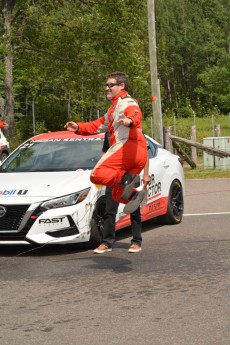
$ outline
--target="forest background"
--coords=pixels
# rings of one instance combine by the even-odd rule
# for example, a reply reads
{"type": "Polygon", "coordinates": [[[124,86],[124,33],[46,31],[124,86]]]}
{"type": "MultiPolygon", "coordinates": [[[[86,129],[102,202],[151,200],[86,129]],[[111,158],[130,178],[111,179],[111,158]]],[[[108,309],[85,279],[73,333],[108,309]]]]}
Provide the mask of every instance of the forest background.
{"type": "MultiPolygon", "coordinates": [[[[90,121],[104,114],[109,105],[105,96],[105,83],[108,73],[118,70],[125,72],[129,75],[131,85],[130,94],[138,100],[144,116],[143,126],[145,133],[151,135],[151,122],[152,114],[149,49],[147,0],[2,0],[0,16],[1,41],[0,46],[0,111],[10,125],[8,134],[14,147],[34,134],[46,131],[62,130],[67,120],[90,121]]],[[[214,116],[224,118],[225,123],[230,123],[230,4],[229,0],[156,0],[156,21],[157,65],[160,84],[162,114],[164,126],[182,123],[181,136],[186,132],[182,121],[194,120],[194,115],[201,120],[209,119],[214,116]]]]}

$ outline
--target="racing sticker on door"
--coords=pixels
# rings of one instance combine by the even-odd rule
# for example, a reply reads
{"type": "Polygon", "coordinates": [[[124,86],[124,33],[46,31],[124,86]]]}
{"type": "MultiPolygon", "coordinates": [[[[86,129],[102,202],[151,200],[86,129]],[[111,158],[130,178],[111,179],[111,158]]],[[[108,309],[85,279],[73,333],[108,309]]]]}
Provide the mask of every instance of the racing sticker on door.
{"type": "Polygon", "coordinates": [[[146,216],[148,218],[159,215],[164,212],[167,206],[167,197],[162,198],[161,196],[162,186],[160,181],[157,181],[154,174],[150,174],[150,181],[148,185],[147,198],[147,203],[145,207],[142,211],[142,214],[146,216]]]}
{"type": "Polygon", "coordinates": [[[147,197],[150,198],[154,196],[155,197],[159,196],[161,193],[161,182],[159,182],[155,181],[155,177],[154,174],[151,174],[150,179],[150,181],[148,185],[148,192],[147,197]]]}

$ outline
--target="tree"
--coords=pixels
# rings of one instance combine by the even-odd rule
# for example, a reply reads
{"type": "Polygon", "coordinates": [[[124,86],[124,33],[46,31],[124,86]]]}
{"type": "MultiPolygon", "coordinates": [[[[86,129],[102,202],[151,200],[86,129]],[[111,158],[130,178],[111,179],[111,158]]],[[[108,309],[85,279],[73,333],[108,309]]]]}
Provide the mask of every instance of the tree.
{"type": "MultiPolygon", "coordinates": [[[[42,103],[49,112],[59,113],[68,108],[69,114],[76,113],[83,119],[88,119],[98,111],[102,112],[106,105],[103,84],[107,73],[117,69],[123,70],[132,76],[131,84],[136,95],[140,92],[139,99],[143,104],[148,94],[148,68],[148,59],[145,54],[144,34],[143,29],[147,29],[147,23],[144,19],[146,15],[146,4],[139,0],[133,4],[128,0],[106,1],[108,2],[98,1],[94,2],[77,0],[35,1],[19,1],[11,9],[11,15],[15,17],[11,22],[11,29],[14,33],[10,40],[14,70],[14,84],[16,99],[15,106],[19,112],[28,113],[28,104],[35,100],[37,112],[41,114],[42,103]],[[142,20],[138,17],[140,13],[145,13],[141,16],[142,20]]],[[[53,123],[58,127],[61,122],[60,116],[54,117],[52,122],[51,117],[46,116],[47,127],[51,130],[55,129],[53,123]]]]}
{"type": "Polygon", "coordinates": [[[5,86],[5,107],[4,111],[6,116],[7,123],[9,124],[9,129],[7,130],[10,137],[13,137],[14,131],[14,103],[13,80],[13,50],[12,41],[11,24],[13,19],[12,14],[15,4],[16,0],[2,0],[2,9],[4,29],[5,32],[4,37],[4,43],[3,48],[5,52],[4,57],[5,72],[4,76],[5,86]]]}
{"type": "MultiPolygon", "coordinates": [[[[161,84],[163,88],[162,99],[164,112],[168,108],[178,108],[188,97],[192,106],[196,108],[196,104],[200,99],[206,107],[210,107],[210,85],[206,88],[204,81],[201,83],[204,71],[214,68],[218,65],[227,68],[227,60],[226,56],[229,55],[229,19],[230,3],[226,0],[197,0],[193,1],[185,0],[169,0],[166,2],[162,0],[157,0],[157,23],[158,41],[159,73],[161,77],[161,84]]],[[[218,97],[215,102],[220,108],[224,109],[222,105],[222,98],[218,97]]],[[[225,93],[223,84],[221,92],[225,93]]],[[[214,78],[211,85],[215,85],[214,78]]]]}
{"type": "MultiPolygon", "coordinates": [[[[138,100],[147,122],[151,111],[151,95],[149,61],[147,0],[106,0],[45,0],[1,0],[0,25],[2,40],[0,47],[0,83],[1,99],[5,99],[5,113],[10,124],[10,136],[17,127],[16,117],[23,118],[28,129],[32,127],[31,103],[35,103],[36,122],[44,123],[44,128],[51,130],[61,129],[68,117],[78,120],[90,120],[102,114],[107,108],[104,86],[106,75],[115,70],[122,70],[129,75],[131,83],[130,93],[138,100]]],[[[194,109],[201,104],[204,109],[210,106],[210,98],[223,112],[229,112],[229,93],[226,83],[229,79],[229,19],[230,3],[226,0],[156,0],[156,29],[158,72],[161,87],[162,115],[175,112],[179,115],[187,103],[194,109]],[[227,80],[223,84],[220,80],[227,80]]]]}

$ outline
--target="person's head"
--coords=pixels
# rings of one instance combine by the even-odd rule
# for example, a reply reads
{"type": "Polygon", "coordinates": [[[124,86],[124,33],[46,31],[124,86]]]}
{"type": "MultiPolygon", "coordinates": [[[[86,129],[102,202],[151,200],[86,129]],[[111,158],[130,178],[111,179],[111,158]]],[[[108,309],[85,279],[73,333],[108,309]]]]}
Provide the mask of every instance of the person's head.
{"type": "Polygon", "coordinates": [[[117,71],[112,73],[107,76],[107,80],[105,85],[106,87],[107,99],[111,100],[118,94],[123,90],[128,91],[129,85],[129,81],[128,77],[125,73],[117,71]]]}

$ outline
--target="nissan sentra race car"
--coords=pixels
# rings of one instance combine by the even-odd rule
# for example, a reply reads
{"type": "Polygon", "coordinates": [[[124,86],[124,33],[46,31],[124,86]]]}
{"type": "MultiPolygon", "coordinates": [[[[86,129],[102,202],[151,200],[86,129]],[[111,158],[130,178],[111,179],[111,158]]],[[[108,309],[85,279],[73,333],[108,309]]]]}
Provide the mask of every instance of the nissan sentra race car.
{"type": "MultiPolygon", "coordinates": [[[[92,169],[101,157],[104,134],[86,136],[82,136],[66,131],[60,131],[41,134],[33,137],[26,141],[10,154],[0,165],[0,244],[10,245],[17,244],[69,244],[87,242],[91,245],[97,245],[101,241],[105,209],[105,186],[91,184],[90,175],[92,169]]],[[[177,156],[164,149],[154,140],[146,136],[149,146],[148,152],[149,156],[149,174],[151,179],[148,187],[146,203],[141,206],[142,222],[154,218],[162,224],[176,224],[181,222],[183,214],[184,203],[183,199],[184,181],[183,169],[177,156]]],[[[116,231],[130,225],[130,216],[123,212],[124,205],[120,203],[116,219],[116,231]]]]}

